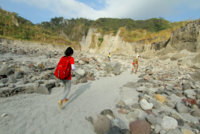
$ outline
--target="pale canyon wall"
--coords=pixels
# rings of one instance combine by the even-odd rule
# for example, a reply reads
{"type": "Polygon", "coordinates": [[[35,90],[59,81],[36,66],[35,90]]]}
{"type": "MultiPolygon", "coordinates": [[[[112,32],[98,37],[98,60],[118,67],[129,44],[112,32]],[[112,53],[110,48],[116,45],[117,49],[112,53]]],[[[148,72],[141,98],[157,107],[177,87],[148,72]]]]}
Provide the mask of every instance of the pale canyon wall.
{"type": "Polygon", "coordinates": [[[137,53],[148,53],[155,54],[155,51],[160,50],[163,48],[166,48],[160,53],[164,54],[172,52],[178,52],[185,49],[186,50],[190,52],[200,52],[200,19],[187,24],[187,25],[173,32],[169,40],[167,40],[163,42],[155,42],[151,44],[146,44],[143,42],[131,42],[133,43],[123,41],[123,39],[119,36],[120,32],[120,29],[118,32],[115,36],[111,34],[107,34],[102,36],[100,33],[98,33],[96,29],[92,28],[90,28],[88,33],[87,36],[83,37],[80,43],[81,49],[83,51],[89,52],[92,53],[98,53],[107,55],[109,52],[114,53],[118,53],[128,55],[133,55],[137,53]],[[99,38],[103,39],[103,40],[100,44],[99,38]]]}
{"type": "Polygon", "coordinates": [[[80,43],[81,47],[81,50],[84,51],[92,53],[98,53],[106,55],[110,52],[113,53],[118,53],[126,55],[133,55],[133,54],[145,52],[146,50],[150,50],[151,46],[150,44],[137,43],[135,42],[131,43],[123,41],[123,39],[119,36],[120,32],[120,29],[118,32],[114,37],[112,34],[108,34],[103,36],[99,33],[98,33],[96,29],[91,28],[88,33],[86,37],[83,37],[80,43]],[[103,38],[103,41],[101,42],[100,43],[99,38],[103,38]]]}

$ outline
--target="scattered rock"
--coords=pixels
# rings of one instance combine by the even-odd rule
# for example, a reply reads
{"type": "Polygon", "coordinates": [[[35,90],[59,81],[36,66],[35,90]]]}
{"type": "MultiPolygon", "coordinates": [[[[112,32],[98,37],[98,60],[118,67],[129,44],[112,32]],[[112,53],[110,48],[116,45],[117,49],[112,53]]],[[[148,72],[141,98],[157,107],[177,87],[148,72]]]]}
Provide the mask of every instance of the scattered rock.
{"type": "Polygon", "coordinates": [[[150,134],[151,130],[150,124],[144,120],[139,120],[132,122],[129,124],[129,129],[130,127],[131,134],[150,134]]]}
{"type": "Polygon", "coordinates": [[[8,82],[12,83],[16,83],[17,81],[16,77],[14,75],[10,75],[9,78],[8,82]]]}
{"type": "Polygon", "coordinates": [[[200,79],[200,71],[196,71],[196,72],[190,74],[191,78],[196,81],[199,81],[200,79]]]}
{"type": "Polygon", "coordinates": [[[146,101],[148,100],[145,99],[141,99],[143,100],[139,100],[141,101],[139,102],[142,109],[144,110],[148,110],[153,108],[153,104],[146,101]]]}
{"type": "Polygon", "coordinates": [[[4,78],[0,80],[0,82],[3,82],[1,83],[6,84],[8,82],[8,78],[4,78]]]}
{"type": "Polygon", "coordinates": [[[185,104],[190,106],[195,104],[196,106],[197,104],[197,103],[195,99],[186,98],[188,99],[183,99],[183,101],[185,104]]]}
{"type": "Polygon", "coordinates": [[[111,127],[111,121],[105,116],[101,115],[97,115],[97,118],[94,119],[93,122],[94,129],[97,134],[105,134],[103,133],[108,132],[111,127]]]}
{"type": "Polygon", "coordinates": [[[9,75],[14,74],[14,70],[15,71],[13,67],[11,66],[9,66],[5,64],[3,64],[0,69],[0,75],[7,75],[5,76],[9,75]]]}
{"type": "Polygon", "coordinates": [[[181,116],[183,120],[189,123],[198,124],[199,123],[199,119],[193,116],[188,113],[180,113],[181,116]]]}
{"type": "Polygon", "coordinates": [[[162,103],[159,102],[152,98],[148,101],[151,103],[152,103],[154,108],[156,109],[160,109],[162,107],[162,103]]]}
{"type": "Polygon", "coordinates": [[[15,77],[16,79],[20,79],[24,77],[24,72],[22,71],[19,71],[15,72],[15,77]]]}
{"type": "Polygon", "coordinates": [[[131,132],[127,129],[122,129],[121,132],[122,130],[122,134],[131,134],[131,132]]]}
{"type": "Polygon", "coordinates": [[[112,110],[108,109],[106,109],[102,111],[101,114],[102,115],[106,116],[110,119],[115,118],[114,114],[113,114],[112,110]]]}
{"type": "Polygon", "coordinates": [[[184,93],[188,98],[195,99],[196,98],[196,94],[194,90],[188,89],[189,90],[185,90],[184,93]]]}
{"type": "Polygon", "coordinates": [[[121,64],[119,63],[106,63],[105,68],[104,66],[104,71],[105,69],[106,73],[110,74],[108,73],[114,73],[112,74],[119,75],[121,72],[121,64]]]}
{"type": "Polygon", "coordinates": [[[124,108],[120,109],[119,108],[118,113],[124,114],[128,114],[130,112],[126,109],[122,109],[124,108]]]}
{"type": "Polygon", "coordinates": [[[45,84],[40,84],[36,92],[40,94],[50,94],[50,90],[48,88],[45,84]]]}
{"type": "Polygon", "coordinates": [[[183,90],[191,89],[191,84],[187,82],[188,83],[183,83],[182,88],[183,86],[183,90]]]}
{"type": "Polygon", "coordinates": [[[136,121],[138,119],[140,112],[139,110],[135,110],[134,112],[129,112],[126,116],[126,117],[129,121],[130,122],[136,121]]]}
{"type": "Polygon", "coordinates": [[[157,124],[156,125],[154,130],[156,134],[160,132],[161,130],[161,126],[157,124]]]}
{"type": "Polygon", "coordinates": [[[178,54],[174,54],[170,59],[170,60],[174,61],[179,59],[187,55],[183,54],[184,53],[176,53],[178,54]]]}
{"type": "Polygon", "coordinates": [[[89,64],[89,59],[87,58],[81,58],[81,60],[85,62],[87,64],[89,64]]]}
{"type": "Polygon", "coordinates": [[[182,134],[182,132],[178,129],[174,129],[167,131],[167,133],[165,134],[182,134]]]}
{"type": "Polygon", "coordinates": [[[163,96],[159,94],[155,94],[154,96],[156,100],[162,103],[164,103],[166,99],[165,96],[163,96]]]}
{"type": "Polygon", "coordinates": [[[80,77],[80,78],[84,76],[85,75],[85,71],[83,69],[79,68],[77,69],[76,69],[75,73],[76,71],[76,77],[80,77]]]}
{"type": "Polygon", "coordinates": [[[126,106],[125,102],[121,100],[116,104],[116,107],[122,109],[120,108],[125,108],[126,106]]]}
{"type": "Polygon", "coordinates": [[[151,114],[149,115],[147,115],[146,120],[153,125],[156,125],[157,123],[157,117],[156,119],[155,115],[151,114]]]}
{"type": "Polygon", "coordinates": [[[2,115],[1,113],[1,117],[5,117],[9,115],[7,113],[3,113],[2,115]]]}
{"type": "Polygon", "coordinates": [[[181,129],[182,133],[185,134],[194,134],[191,130],[187,129],[181,129]]]}
{"type": "Polygon", "coordinates": [[[124,121],[117,117],[112,119],[111,118],[111,123],[112,127],[115,126],[120,127],[118,128],[125,129],[126,127],[126,125],[124,121]]]}
{"type": "Polygon", "coordinates": [[[143,77],[143,79],[148,81],[152,78],[148,75],[146,75],[143,77]]]}
{"type": "Polygon", "coordinates": [[[103,134],[122,134],[122,132],[120,128],[116,126],[113,127],[108,130],[109,131],[103,134]]]}
{"type": "Polygon", "coordinates": [[[175,108],[176,106],[176,110],[180,113],[186,113],[190,110],[181,102],[177,102],[175,108]]]}
{"type": "Polygon", "coordinates": [[[173,118],[168,116],[164,116],[162,121],[161,124],[162,128],[166,130],[175,129],[177,128],[178,124],[177,120],[173,118]]]}
{"type": "Polygon", "coordinates": [[[113,72],[115,75],[119,75],[121,72],[121,64],[119,63],[115,63],[113,67],[113,72]]]}
{"type": "Polygon", "coordinates": [[[194,105],[193,108],[193,112],[191,113],[193,116],[200,117],[200,110],[197,105],[194,105]]]}

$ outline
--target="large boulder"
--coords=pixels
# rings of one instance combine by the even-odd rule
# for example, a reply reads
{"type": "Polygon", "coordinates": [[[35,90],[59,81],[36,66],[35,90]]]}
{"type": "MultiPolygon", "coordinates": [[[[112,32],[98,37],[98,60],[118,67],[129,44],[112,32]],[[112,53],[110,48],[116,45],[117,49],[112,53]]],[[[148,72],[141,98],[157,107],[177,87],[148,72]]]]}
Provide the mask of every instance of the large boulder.
{"type": "Polygon", "coordinates": [[[105,134],[103,133],[108,132],[111,127],[111,122],[106,116],[102,115],[97,115],[97,116],[94,120],[93,118],[93,123],[92,121],[94,128],[95,132],[98,134],[105,134]]]}
{"type": "Polygon", "coordinates": [[[119,75],[121,72],[121,64],[119,63],[115,63],[113,66],[113,72],[115,75],[119,75]]]}
{"type": "Polygon", "coordinates": [[[121,72],[121,64],[120,63],[116,63],[110,62],[111,63],[106,63],[104,69],[106,72],[107,73],[112,73],[116,75],[119,75],[121,72]]]}
{"type": "Polygon", "coordinates": [[[43,94],[50,94],[51,92],[51,90],[54,86],[55,88],[55,81],[53,80],[51,81],[49,81],[44,84],[41,84],[39,85],[37,91],[36,89],[36,93],[43,94]]]}

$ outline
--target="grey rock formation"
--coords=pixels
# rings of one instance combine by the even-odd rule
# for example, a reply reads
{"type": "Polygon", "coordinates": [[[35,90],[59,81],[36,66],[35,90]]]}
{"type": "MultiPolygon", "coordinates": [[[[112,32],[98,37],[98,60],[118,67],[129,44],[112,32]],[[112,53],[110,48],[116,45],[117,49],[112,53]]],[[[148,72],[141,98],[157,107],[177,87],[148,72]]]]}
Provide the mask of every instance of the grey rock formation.
{"type": "Polygon", "coordinates": [[[185,26],[184,26],[181,28],[175,31],[172,35],[170,39],[170,41],[168,45],[170,45],[173,49],[177,50],[181,50],[186,49],[192,52],[199,52],[200,50],[200,32],[199,34],[200,28],[200,19],[198,20],[197,20],[193,22],[189,23],[185,26]]]}

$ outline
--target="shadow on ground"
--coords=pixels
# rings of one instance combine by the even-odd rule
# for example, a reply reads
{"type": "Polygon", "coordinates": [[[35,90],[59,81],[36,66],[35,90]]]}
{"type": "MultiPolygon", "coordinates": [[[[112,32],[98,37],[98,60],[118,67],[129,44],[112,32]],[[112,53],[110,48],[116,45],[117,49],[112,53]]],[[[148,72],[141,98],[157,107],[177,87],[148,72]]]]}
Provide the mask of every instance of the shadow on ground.
{"type": "Polygon", "coordinates": [[[82,94],[88,89],[90,88],[91,84],[90,82],[86,84],[79,87],[73,94],[69,96],[70,100],[63,106],[63,110],[64,109],[71,103],[76,99],[78,98],[76,97],[78,97],[82,94]]]}

